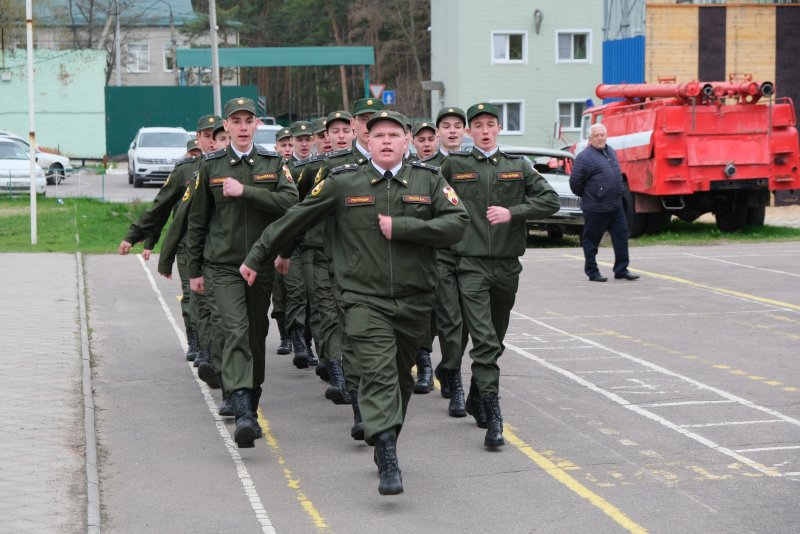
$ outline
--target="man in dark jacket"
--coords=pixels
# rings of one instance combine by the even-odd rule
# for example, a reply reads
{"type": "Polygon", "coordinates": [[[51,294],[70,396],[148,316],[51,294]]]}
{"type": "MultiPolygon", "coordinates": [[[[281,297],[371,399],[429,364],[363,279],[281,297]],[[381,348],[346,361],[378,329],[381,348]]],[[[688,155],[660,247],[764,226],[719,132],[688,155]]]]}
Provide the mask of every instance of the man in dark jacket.
{"type": "Polygon", "coordinates": [[[629,258],[628,251],[628,227],[623,205],[624,184],[614,149],[606,144],[607,133],[604,125],[598,123],[591,126],[589,145],[576,157],[570,179],[570,186],[573,192],[582,199],[581,205],[585,221],[582,238],[585,260],[584,270],[590,281],[604,282],[608,279],[600,273],[596,260],[598,247],[604,233],[608,231],[611,238],[615,256],[613,271],[616,279],[634,280],[640,277],[628,271],[629,258]]]}

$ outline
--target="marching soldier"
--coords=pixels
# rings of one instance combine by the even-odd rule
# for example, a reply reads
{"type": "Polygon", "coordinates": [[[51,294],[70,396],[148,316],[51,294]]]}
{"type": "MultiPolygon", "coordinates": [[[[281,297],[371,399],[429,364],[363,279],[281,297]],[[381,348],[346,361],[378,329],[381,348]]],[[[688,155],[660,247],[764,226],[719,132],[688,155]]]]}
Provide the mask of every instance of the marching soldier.
{"type": "Polygon", "coordinates": [[[268,307],[274,272],[272,265],[265,265],[259,271],[259,281],[254,284],[243,283],[237,267],[260,234],[299,199],[289,171],[278,154],[253,146],[253,136],[256,128],[255,103],[249,98],[237,98],[226,102],[224,126],[231,136],[231,143],[227,148],[206,155],[200,165],[198,183],[188,220],[188,250],[191,291],[204,294],[207,283],[218,308],[224,342],[221,370],[224,384],[230,392],[236,419],[234,438],[239,447],[253,447],[260,430],[255,417],[264,377],[265,341],[268,329],[268,307]]]}
{"type": "MultiPolygon", "coordinates": [[[[559,196],[523,157],[504,154],[497,146],[497,137],[501,129],[498,109],[490,103],[478,103],[467,110],[468,131],[476,144],[471,152],[450,152],[441,169],[443,176],[457,192],[472,218],[463,239],[450,248],[456,257],[458,284],[463,314],[473,345],[470,355],[472,359],[472,384],[466,402],[466,411],[476,416],[477,423],[488,428],[483,444],[490,449],[504,445],[503,424],[499,401],[499,371],[498,360],[504,350],[503,343],[518,286],[519,274],[522,268],[518,258],[525,252],[528,219],[548,217],[559,209],[559,196]],[[487,419],[482,420],[481,407],[487,419]]],[[[448,379],[459,370],[447,368],[448,379]]]]}
{"type": "Polygon", "coordinates": [[[331,143],[327,136],[326,125],[326,118],[318,118],[312,122],[312,132],[314,137],[313,148],[313,152],[317,155],[321,155],[331,151],[333,148],[331,143]]]}
{"type": "Polygon", "coordinates": [[[379,493],[386,495],[403,493],[403,488],[396,450],[396,438],[402,427],[413,384],[411,370],[420,339],[432,310],[435,279],[435,247],[455,243],[463,234],[469,218],[456,194],[433,167],[418,163],[404,164],[403,157],[406,147],[405,118],[396,112],[381,111],[364,125],[369,131],[368,147],[373,156],[369,165],[346,165],[333,170],[327,179],[317,184],[305,201],[288,211],[286,216],[266,231],[252,249],[240,268],[241,275],[250,283],[257,283],[259,272],[275,252],[286,246],[296,234],[331,215],[336,238],[332,243],[336,278],[345,318],[344,325],[362,372],[359,393],[367,441],[375,445],[374,458],[380,473],[379,493]]]}
{"type": "MultiPolygon", "coordinates": [[[[276,352],[280,355],[288,355],[294,350],[291,341],[285,322],[286,298],[286,290],[284,278],[280,276],[275,276],[272,292],[272,309],[271,316],[278,326],[280,338],[279,346],[276,352]]],[[[283,159],[285,163],[291,160],[293,149],[291,139],[291,132],[289,127],[284,127],[276,133],[276,151],[283,159]]]]}

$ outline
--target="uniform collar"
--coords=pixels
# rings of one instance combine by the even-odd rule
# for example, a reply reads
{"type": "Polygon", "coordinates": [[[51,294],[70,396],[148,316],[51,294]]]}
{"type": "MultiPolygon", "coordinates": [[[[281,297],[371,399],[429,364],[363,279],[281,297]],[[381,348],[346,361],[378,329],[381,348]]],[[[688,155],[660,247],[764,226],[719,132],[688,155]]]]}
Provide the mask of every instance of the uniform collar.
{"type": "MultiPolygon", "coordinates": [[[[373,176],[369,181],[373,185],[384,179],[384,174],[387,170],[380,167],[373,161],[371,161],[371,165],[373,172],[373,176]]],[[[408,186],[408,180],[400,176],[403,169],[403,160],[398,165],[391,169],[388,169],[391,171],[393,180],[405,186],[408,186]]]]}
{"type": "Polygon", "coordinates": [[[363,148],[361,146],[358,142],[357,138],[356,140],[353,141],[353,145],[355,149],[356,150],[366,158],[369,159],[371,158],[371,153],[363,148]]]}
{"type": "Polygon", "coordinates": [[[499,147],[496,146],[493,151],[487,153],[476,146],[473,146],[473,150],[472,152],[473,156],[480,161],[489,159],[488,160],[495,164],[499,161],[499,147]]]}
{"type": "MultiPolygon", "coordinates": [[[[241,160],[245,157],[250,155],[254,148],[252,144],[247,152],[241,152],[234,147],[232,143],[228,145],[228,146],[237,160],[241,160]]],[[[250,159],[252,158],[247,158],[250,159]]]]}

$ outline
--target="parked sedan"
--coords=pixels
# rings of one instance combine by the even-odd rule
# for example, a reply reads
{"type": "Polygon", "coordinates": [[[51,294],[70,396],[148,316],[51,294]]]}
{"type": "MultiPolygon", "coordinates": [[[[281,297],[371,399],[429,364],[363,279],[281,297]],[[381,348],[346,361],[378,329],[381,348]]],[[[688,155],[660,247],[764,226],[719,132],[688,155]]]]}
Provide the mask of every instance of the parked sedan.
{"type": "Polygon", "coordinates": [[[542,175],[559,195],[560,203],[560,208],[558,212],[545,219],[529,221],[529,226],[546,230],[550,238],[559,239],[565,234],[581,234],[584,223],[579,198],[571,190],[569,186],[569,177],[574,159],[574,155],[567,151],[545,148],[510,146],[501,146],[500,149],[509,154],[522,155],[530,161],[534,169],[542,175]]]}
{"type": "Polygon", "coordinates": [[[186,145],[190,135],[183,128],[163,127],[144,127],[139,129],[128,151],[128,170],[129,184],[133,184],[137,188],[142,187],[145,182],[164,182],[172,171],[176,162],[186,153],[186,145]]]}
{"type": "MultiPolygon", "coordinates": [[[[12,140],[0,137],[0,193],[10,193],[25,194],[30,191],[30,157],[12,140]]],[[[45,194],[46,184],[44,172],[41,167],[35,165],[35,189],[37,194],[45,194]]]]}
{"type": "Polygon", "coordinates": [[[271,124],[262,124],[258,126],[254,135],[254,143],[260,145],[266,150],[275,151],[276,137],[277,132],[283,128],[279,125],[271,124]]]}
{"type": "MultiPolygon", "coordinates": [[[[70,160],[67,157],[60,155],[42,151],[37,148],[36,153],[36,163],[46,171],[46,180],[48,185],[60,183],[67,177],[72,176],[73,170],[70,160]]],[[[30,143],[18,135],[7,131],[0,131],[0,137],[6,137],[12,140],[16,143],[28,154],[30,150],[30,143]]]]}

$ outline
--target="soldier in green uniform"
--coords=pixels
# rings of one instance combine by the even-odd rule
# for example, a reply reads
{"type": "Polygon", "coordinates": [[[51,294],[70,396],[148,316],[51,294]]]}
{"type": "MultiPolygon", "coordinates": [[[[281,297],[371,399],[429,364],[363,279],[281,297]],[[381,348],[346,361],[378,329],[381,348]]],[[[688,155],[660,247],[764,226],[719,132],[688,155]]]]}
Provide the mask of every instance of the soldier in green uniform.
{"type": "Polygon", "coordinates": [[[402,427],[413,384],[412,369],[415,355],[432,309],[435,280],[435,247],[454,243],[460,239],[468,222],[468,216],[455,193],[434,168],[420,163],[404,164],[403,157],[406,147],[405,118],[396,112],[382,111],[373,116],[368,123],[371,163],[363,166],[348,165],[334,169],[327,179],[317,184],[305,201],[289,210],[284,218],[266,231],[250,252],[240,268],[241,275],[250,283],[257,282],[259,269],[298,233],[331,215],[336,237],[332,242],[336,279],[345,319],[344,325],[362,372],[359,394],[367,441],[375,445],[374,458],[380,473],[379,492],[384,495],[401,493],[403,488],[396,450],[396,438],[402,427]]]}
{"type": "MultiPolygon", "coordinates": [[[[290,337],[294,353],[293,364],[300,370],[319,363],[312,350],[312,333],[310,317],[309,297],[314,294],[308,292],[313,290],[313,271],[312,266],[313,252],[302,241],[292,252],[291,259],[285,276],[278,272],[279,277],[283,276],[286,291],[285,310],[285,326],[290,337]]],[[[294,181],[298,185],[305,166],[310,163],[311,150],[313,142],[312,125],[305,121],[295,121],[290,127],[293,154],[288,165],[292,172],[294,181]]],[[[316,338],[319,339],[318,332],[316,338]]]]}
{"type": "MultiPolygon", "coordinates": [[[[272,294],[272,309],[271,316],[278,326],[280,337],[280,343],[276,352],[280,355],[287,355],[294,351],[289,334],[288,329],[285,324],[286,292],[285,282],[282,276],[275,276],[272,294]]],[[[276,133],[276,150],[286,162],[290,162],[293,149],[291,139],[291,132],[288,127],[284,127],[276,133]]]]}
{"type": "Polygon", "coordinates": [[[234,438],[239,447],[252,447],[260,429],[255,418],[264,378],[265,342],[268,329],[268,308],[274,273],[272,265],[265,265],[260,272],[260,281],[252,286],[244,283],[238,273],[238,268],[250,248],[264,230],[299,199],[289,170],[278,154],[253,145],[253,135],[256,128],[255,103],[249,98],[235,98],[225,104],[225,127],[231,136],[231,144],[225,149],[205,155],[199,169],[198,183],[188,220],[188,251],[191,290],[203,294],[207,283],[218,309],[224,341],[221,368],[224,384],[230,392],[236,419],[234,438]]]}
{"type": "MultiPolygon", "coordinates": [[[[198,120],[195,139],[187,141],[187,155],[177,162],[175,168],[170,174],[148,210],[142,214],[138,221],[131,225],[127,234],[120,244],[118,250],[120,254],[127,255],[134,244],[144,240],[143,258],[148,260],[162,230],[170,216],[178,206],[187,182],[191,179],[200,155],[211,150],[213,146],[213,127],[221,123],[221,119],[214,115],[205,115],[198,120]]],[[[181,309],[187,336],[188,348],[186,357],[188,361],[196,361],[201,353],[200,339],[197,328],[198,320],[196,310],[193,306],[186,265],[186,258],[182,247],[178,255],[178,264],[182,288],[181,309]]]]}
{"type": "MultiPolygon", "coordinates": [[[[192,297],[192,307],[197,318],[198,331],[202,344],[210,348],[211,358],[199,358],[198,375],[208,380],[215,375],[222,392],[222,399],[218,411],[219,416],[233,416],[234,412],[230,399],[230,393],[226,388],[220,373],[223,348],[222,337],[219,333],[220,325],[219,314],[212,294],[205,294],[194,293],[192,297]]],[[[198,159],[192,180],[188,185],[179,205],[173,216],[173,221],[162,243],[158,266],[158,272],[167,279],[171,278],[173,262],[178,251],[185,248],[189,213],[194,197],[193,193],[199,185],[198,175],[199,163],[198,159]]],[[[222,120],[216,117],[217,126],[213,128],[213,143],[211,152],[226,148],[229,143],[229,134],[225,131],[222,120]]]]}
{"type": "Polygon", "coordinates": [[[502,418],[499,401],[499,371],[498,360],[504,349],[503,342],[518,286],[519,274],[522,268],[518,258],[525,252],[527,233],[526,219],[547,217],[559,209],[559,196],[524,158],[503,153],[497,146],[497,137],[501,129],[498,109],[490,103],[478,103],[467,110],[468,132],[476,142],[472,152],[452,151],[441,167],[443,176],[457,192],[471,216],[471,221],[463,239],[450,248],[456,257],[458,284],[463,314],[473,345],[470,355],[472,359],[472,376],[474,383],[466,400],[466,411],[476,416],[479,426],[486,425],[487,430],[484,443],[489,449],[504,445],[502,418]],[[479,407],[485,411],[486,422],[481,421],[479,407]]]}

